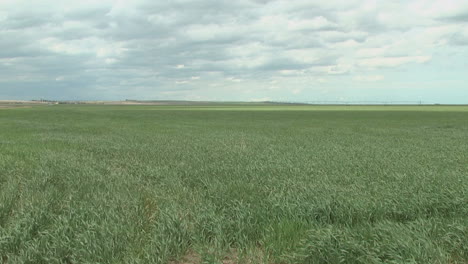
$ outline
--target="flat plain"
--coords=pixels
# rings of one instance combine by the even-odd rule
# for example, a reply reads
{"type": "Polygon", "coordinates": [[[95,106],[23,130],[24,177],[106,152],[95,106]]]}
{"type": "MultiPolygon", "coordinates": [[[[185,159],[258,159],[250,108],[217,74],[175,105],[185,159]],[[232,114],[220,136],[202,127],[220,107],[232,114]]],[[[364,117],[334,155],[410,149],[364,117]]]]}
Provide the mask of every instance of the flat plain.
{"type": "Polygon", "coordinates": [[[468,263],[468,106],[328,106],[231,104],[227,105],[167,106],[132,106],[58,105],[27,108],[0,109],[0,256],[2,263],[302,263],[468,263]]]}

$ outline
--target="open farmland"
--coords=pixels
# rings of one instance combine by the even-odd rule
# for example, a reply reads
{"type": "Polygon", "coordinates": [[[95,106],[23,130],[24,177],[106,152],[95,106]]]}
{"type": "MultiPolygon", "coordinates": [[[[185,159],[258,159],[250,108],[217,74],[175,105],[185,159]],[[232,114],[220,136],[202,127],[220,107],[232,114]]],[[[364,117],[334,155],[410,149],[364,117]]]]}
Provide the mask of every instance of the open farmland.
{"type": "Polygon", "coordinates": [[[196,106],[125,106],[55,105],[0,110],[0,257],[4,263],[351,263],[468,263],[468,106],[324,106],[240,105],[196,106]]]}

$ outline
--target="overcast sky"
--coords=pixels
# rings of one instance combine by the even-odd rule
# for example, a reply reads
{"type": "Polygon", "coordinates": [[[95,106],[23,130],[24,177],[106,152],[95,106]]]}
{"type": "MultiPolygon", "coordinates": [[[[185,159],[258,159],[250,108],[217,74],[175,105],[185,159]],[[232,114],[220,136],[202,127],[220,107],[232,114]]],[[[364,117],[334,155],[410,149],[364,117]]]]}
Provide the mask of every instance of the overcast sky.
{"type": "Polygon", "coordinates": [[[468,0],[413,1],[399,0],[320,0],[198,0],[83,0],[79,1],[57,0],[0,0],[0,99],[120,100],[133,99],[235,100],[318,101],[415,101],[449,103],[468,103],[468,0]]]}

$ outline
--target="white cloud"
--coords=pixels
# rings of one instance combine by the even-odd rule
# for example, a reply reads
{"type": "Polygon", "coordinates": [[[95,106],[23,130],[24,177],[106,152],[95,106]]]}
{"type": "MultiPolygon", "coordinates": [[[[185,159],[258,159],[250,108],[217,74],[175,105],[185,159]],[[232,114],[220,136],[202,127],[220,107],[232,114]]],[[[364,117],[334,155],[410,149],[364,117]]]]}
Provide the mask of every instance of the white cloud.
{"type": "Polygon", "coordinates": [[[238,83],[243,81],[243,80],[238,78],[232,77],[227,77],[226,80],[231,82],[235,82],[238,83]]]}
{"type": "Polygon", "coordinates": [[[359,61],[358,65],[362,66],[371,67],[395,67],[410,63],[423,63],[427,62],[432,58],[429,56],[408,56],[406,57],[381,57],[365,59],[359,61]]]}
{"type": "Polygon", "coordinates": [[[386,48],[385,47],[381,47],[379,48],[364,48],[357,50],[356,54],[358,58],[359,57],[365,58],[372,57],[383,56],[385,53],[386,52],[386,48]]]}
{"type": "Polygon", "coordinates": [[[364,82],[375,82],[384,80],[384,76],[382,75],[372,75],[366,76],[358,75],[360,76],[355,76],[354,79],[355,81],[364,82]]]}

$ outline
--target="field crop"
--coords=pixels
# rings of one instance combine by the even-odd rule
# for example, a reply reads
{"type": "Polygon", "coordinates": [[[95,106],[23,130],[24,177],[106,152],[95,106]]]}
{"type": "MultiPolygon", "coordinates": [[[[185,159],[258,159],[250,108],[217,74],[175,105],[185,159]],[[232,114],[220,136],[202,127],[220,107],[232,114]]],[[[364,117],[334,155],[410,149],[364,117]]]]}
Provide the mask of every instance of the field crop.
{"type": "Polygon", "coordinates": [[[0,258],[2,263],[305,263],[468,263],[468,107],[422,106],[257,106],[253,105],[199,106],[83,106],[57,105],[0,110],[0,258]]]}

